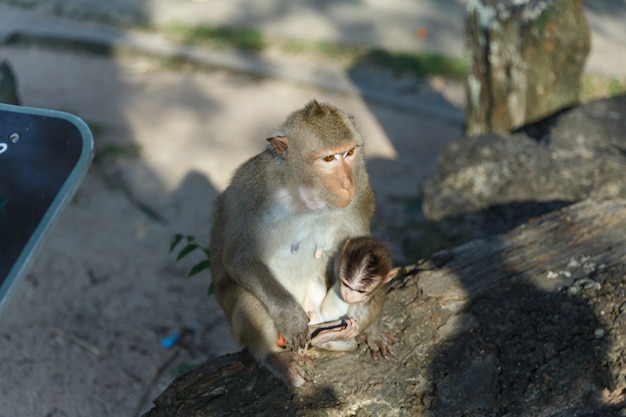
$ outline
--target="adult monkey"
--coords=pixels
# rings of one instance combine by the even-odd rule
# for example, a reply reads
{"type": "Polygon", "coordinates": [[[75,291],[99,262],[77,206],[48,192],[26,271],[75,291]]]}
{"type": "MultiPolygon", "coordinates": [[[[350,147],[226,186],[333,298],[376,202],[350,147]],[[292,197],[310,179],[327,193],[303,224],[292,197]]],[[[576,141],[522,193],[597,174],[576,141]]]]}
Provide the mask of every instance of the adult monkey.
{"type": "Polygon", "coordinates": [[[333,106],[313,101],[289,116],[280,131],[268,140],[268,148],[245,163],[237,170],[228,188],[216,199],[211,230],[210,258],[215,294],[228,319],[234,336],[259,362],[292,387],[302,386],[308,377],[297,362],[309,343],[308,320],[303,305],[319,305],[326,292],[326,274],[332,267],[332,257],[348,237],[370,234],[370,223],[375,207],[374,196],[365,167],[363,140],[351,118],[333,106]],[[278,335],[284,339],[286,350],[277,345],[278,335]]]}

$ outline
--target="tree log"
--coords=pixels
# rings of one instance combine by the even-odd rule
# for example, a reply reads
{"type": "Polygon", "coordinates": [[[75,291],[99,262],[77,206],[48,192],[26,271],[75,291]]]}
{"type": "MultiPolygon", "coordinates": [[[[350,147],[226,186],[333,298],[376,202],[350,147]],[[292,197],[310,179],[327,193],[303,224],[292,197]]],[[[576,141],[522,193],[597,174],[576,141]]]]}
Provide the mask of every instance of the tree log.
{"type": "Polygon", "coordinates": [[[314,381],[295,393],[287,389],[243,352],[227,355],[207,362],[176,378],[154,402],[154,408],[143,417],[251,415],[364,416],[398,415],[415,416],[516,416],[617,415],[623,408],[626,389],[626,244],[626,200],[593,201],[586,200],[528,222],[506,234],[470,242],[403,269],[403,274],[391,283],[383,317],[388,330],[398,338],[395,358],[387,361],[371,359],[364,345],[357,352],[341,354],[310,350],[312,364],[307,368],[314,381]]]}

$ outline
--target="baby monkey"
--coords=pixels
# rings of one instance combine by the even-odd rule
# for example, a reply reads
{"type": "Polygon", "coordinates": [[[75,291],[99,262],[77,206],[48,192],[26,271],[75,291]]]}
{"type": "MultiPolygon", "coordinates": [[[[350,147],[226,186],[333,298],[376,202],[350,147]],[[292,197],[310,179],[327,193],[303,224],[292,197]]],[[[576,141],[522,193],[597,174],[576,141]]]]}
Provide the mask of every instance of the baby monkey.
{"type": "Polygon", "coordinates": [[[386,298],[386,283],[397,275],[399,268],[392,268],[392,259],[389,249],[382,241],[370,236],[364,236],[348,239],[345,243],[341,252],[336,270],[337,280],[328,291],[321,304],[317,316],[311,319],[311,323],[320,322],[322,323],[309,325],[311,336],[311,345],[321,349],[337,351],[351,351],[357,348],[359,342],[366,341],[371,351],[372,356],[375,360],[379,354],[385,359],[394,354],[390,344],[396,339],[391,335],[383,332],[381,312],[386,298]]]}

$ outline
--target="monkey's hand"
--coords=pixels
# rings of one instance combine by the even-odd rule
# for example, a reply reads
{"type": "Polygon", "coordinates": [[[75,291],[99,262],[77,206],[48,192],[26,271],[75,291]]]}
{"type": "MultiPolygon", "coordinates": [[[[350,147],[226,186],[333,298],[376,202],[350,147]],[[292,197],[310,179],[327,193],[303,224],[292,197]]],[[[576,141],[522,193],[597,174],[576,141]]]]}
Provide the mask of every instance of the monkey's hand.
{"type": "Polygon", "coordinates": [[[357,336],[359,331],[359,327],[357,321],[351,317],[346,320],[346,324],[345,328],[341,329],[335,333],[335,337],[334,340],[346,340],[357,336]]]}
{"type": "Polygon", "coordinates": [[[285,306],[277,311],[278,316],[274,318],[274,323],[280,335],[284,341],[284,346],[291,351],[298,351],[303,353],[306,349],[310,341],[308,323],[309,319],[305,312],[300,305],[294,299],[293,302],[285,306]]]}

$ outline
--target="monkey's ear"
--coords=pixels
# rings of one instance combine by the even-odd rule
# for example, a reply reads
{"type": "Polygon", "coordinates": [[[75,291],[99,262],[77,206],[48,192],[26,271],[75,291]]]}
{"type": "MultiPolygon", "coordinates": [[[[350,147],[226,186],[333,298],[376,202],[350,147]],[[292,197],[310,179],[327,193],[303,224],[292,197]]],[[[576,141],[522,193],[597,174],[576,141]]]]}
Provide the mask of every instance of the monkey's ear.
{"type": "Polygon", "coordinates": [[[388,282],[392,279],[396,277],[400,270],[400,267],[396,267],[396,268],[391,269],[384,278],[383,284],[388,282]]]}
{"type": "Polygon", "coordinates": [[[281,159],[285,160],[287,156],[288,146],[288,138],[285,136],[274,136],[266,139],[270,144],[276,153],[281,159]]]}

